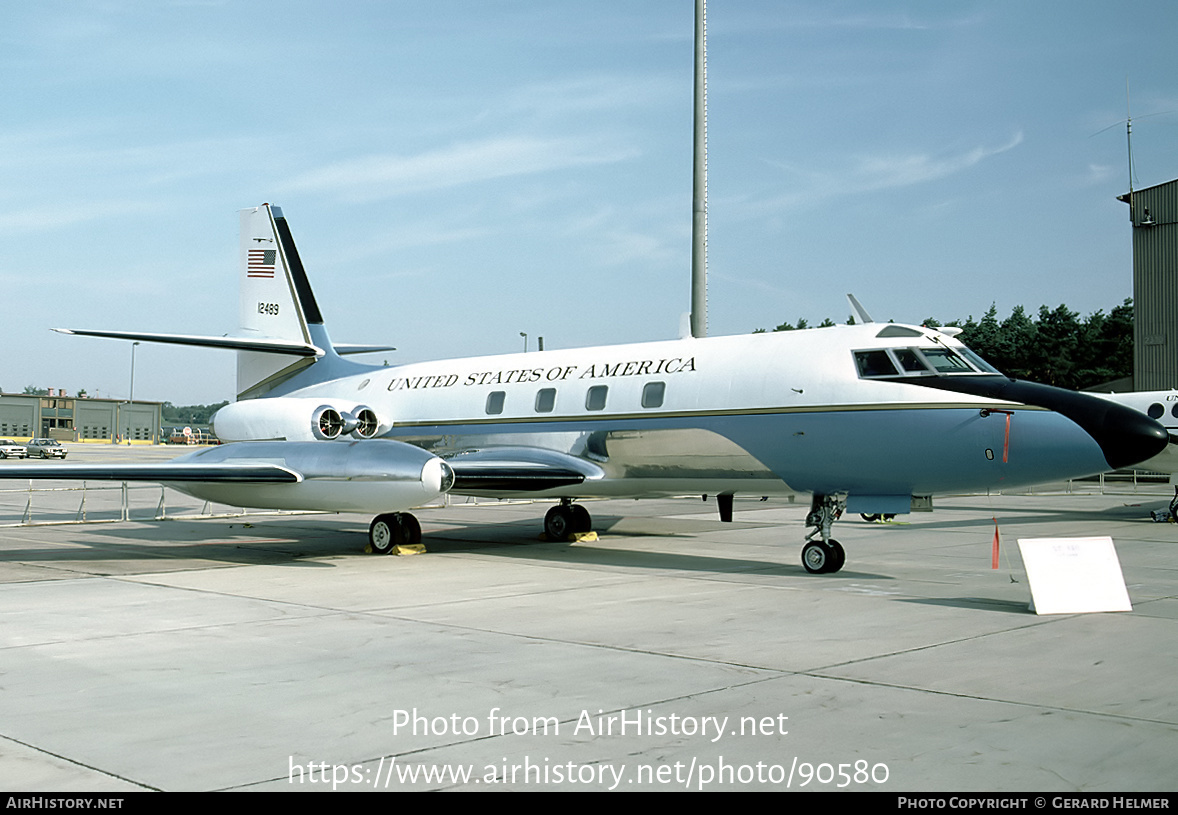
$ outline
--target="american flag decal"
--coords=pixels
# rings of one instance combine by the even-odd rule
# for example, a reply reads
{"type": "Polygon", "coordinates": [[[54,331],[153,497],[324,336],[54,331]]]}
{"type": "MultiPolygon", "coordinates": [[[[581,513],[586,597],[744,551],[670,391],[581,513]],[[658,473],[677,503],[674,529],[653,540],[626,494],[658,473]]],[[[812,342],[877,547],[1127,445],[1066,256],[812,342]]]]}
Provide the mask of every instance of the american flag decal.
{"type": "Polygon", "coordinates": [[[247,253],[247,277],[254,278],[273,278],[275,272],[276,250],[270,249],[249,249],[247,253]]]}

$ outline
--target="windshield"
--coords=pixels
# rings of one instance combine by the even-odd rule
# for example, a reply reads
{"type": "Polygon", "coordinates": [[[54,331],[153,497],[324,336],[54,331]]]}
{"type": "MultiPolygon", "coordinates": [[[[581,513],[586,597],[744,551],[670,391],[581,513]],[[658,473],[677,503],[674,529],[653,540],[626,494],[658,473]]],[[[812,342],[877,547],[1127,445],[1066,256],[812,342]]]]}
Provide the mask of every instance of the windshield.
{"type": "Polygon", "coordinates": [[[893,378],[915,376],[996,374],[1000,372],[966,347],[954,348],[945,347],[927,348],[911,347],[861,350],[853,352],[859,378],[893,378]]]}

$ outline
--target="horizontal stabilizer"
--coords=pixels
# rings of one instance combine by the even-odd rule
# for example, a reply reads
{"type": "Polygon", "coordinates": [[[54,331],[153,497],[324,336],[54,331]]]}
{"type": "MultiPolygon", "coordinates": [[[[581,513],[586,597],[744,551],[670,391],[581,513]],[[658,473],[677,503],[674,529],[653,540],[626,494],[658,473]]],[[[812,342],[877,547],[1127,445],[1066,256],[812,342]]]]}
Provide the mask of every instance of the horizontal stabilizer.
{"type": "Polygon", "coordinates": [[[361,345],[355,344],[333,344],[333,348],[340,356],[356,354],[393,351],[397,350],[395,347],[389,346],[361,345]]]}
{"type": "Polygon", "coordinates": [[[55,332],[76,335],[204,347],[209,347],[311,357],[320,357],[324,355],[324,350],[311,344],[277,339],[250,339],[239,337],[219,336],[181,335],[157,333],[54,328],[55,332]]]}

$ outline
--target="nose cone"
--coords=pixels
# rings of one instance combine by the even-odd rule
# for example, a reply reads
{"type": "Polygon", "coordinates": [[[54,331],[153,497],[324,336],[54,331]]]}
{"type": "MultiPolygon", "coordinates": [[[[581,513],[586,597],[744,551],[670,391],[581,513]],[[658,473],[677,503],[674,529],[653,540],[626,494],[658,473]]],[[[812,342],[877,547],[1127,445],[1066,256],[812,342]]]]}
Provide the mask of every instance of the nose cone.
{"type": "Polygon", "coordinates": [[[1168,434],[1163,425],[1137,410],[1092,395],[1025,381],[1009,379],[1003,376],[963,377],[930,377],[905,380],[917,384],[1042,407],[1066,416],[1089,434],[1101,449],[1110,469],[1126,468],[1160,454],[1168,445],[1168,434]]]}
{"type": "Polygon", "coordinates": [[[1156,456],[1166,448],[1169,440],[1164,426],[1137,410],[1091,395],[1034,383],[1008,380],[1000,390],[999,398],[1007,398],[1046,408],[1066,416],[1086,431],[1099,445],[1111,469],[1126,468],[1156,456]]]}
{"type": "Polygon", "coordinates": [[[1087,423],[1070,416],[1075,421],[1087,430],[1099,444],[1111,468],[1116,469],[1126,468],[1154,457],[1166,449],[1169,441],[1167,430],[1160,423],[1138,411],[1120,404],[1110,403],[1103,411],[1097,406],[1085,406],[1087,423]]]}

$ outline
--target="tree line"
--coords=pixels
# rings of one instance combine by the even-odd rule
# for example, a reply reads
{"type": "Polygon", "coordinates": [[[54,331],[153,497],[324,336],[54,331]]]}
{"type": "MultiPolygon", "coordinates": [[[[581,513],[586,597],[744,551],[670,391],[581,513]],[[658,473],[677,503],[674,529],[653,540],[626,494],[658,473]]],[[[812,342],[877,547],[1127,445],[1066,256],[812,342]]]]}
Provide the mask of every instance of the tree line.
{"type": "MultiPolygon", "coordinates": [[[[993,303],[982,319],[955,320],[943,323],[934,318],[924,320],[923,325],[930,327],[954,326],[962,329],[958,339],[1007,375],[1075,390],[1095,387],[1132,375],[1133,355],[1133,304],[1130,298],[1106,314],[1101,309],[1083,318],[1062,304],[1054,309],[1041,305],[1036,320],[1021,306],[1016,306],[1005,320],[999,321],[996,307],[993,303]]],[[[784,323],[776,327],[772,331],[796,330],[810,328],[804,319],[795,324],[784,323]]],[[[836,325],[831,320],[825,319],[818,327],[836,325]]],[[[847,323],[855,324],[852,316],[847,323]]]]}

